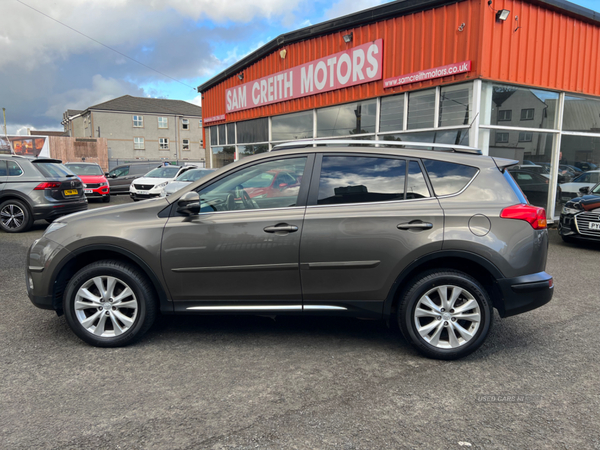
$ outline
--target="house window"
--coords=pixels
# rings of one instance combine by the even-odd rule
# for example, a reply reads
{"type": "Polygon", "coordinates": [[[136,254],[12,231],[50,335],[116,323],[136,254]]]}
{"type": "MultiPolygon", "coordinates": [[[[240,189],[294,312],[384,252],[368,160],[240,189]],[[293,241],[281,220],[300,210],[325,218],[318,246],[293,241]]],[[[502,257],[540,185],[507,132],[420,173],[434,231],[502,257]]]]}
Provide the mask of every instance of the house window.
{"type": "Polygon", "coordinates": [[[185,150],[190,150],[190,146],[188,138],[183,140],[182,149],[185,150]]]}
{"type": "Polygon", "coordinates": [[[134,137],[134,149],[137,149],[142,150],[145,148],[144,145],[144,138],[140,137],[134,137]]]}
{"type": "Polygon", "coordinates": [[[143,116],[139,116],[135,115],[133,117],[133,126],[136,127],[143,127],[143,116]]]}
{"type": "Polygon", "coordinates": [[[189,128],[189,120],[187,119],[182,119],[182,129],[184,130],[188,130],[189,128]]]}
{"type": "Polygon", "coordinates": [[[509,141],[509,133],[507,132],[496,132],[496,143],[508,143],[509,141]]]}
{"type": "Polygon", "coordinates": [[[499,110],[498,112],[498,116],[497,120],[500,121],[511,121],[512,119],[512,110],[499,110]]]}
{"type": "Polygon", "coordinates": [[[158,128],[168,128],[168,118],[166,117],[158,117],[158,128]]]}
{"type": "Polygon", "coordinates": [[[533,120],[534,118],[534,109],[532,108],[528,109],[521,109],[521,120],[533,120]]]}
{"type": "Polygon", "coordinates": [[[519,142],[532,142],[533,133],[531,132],[520,132],[519,135],[519,139],[518,137],[519,142]]]}
{"type": "Polygon", "coordinates": [[[159,138],[159,150],[168,150],[169,148],[169,142],[168,138],[159,138]]]}
{"type": "Polygon", "coordinates": [[[199,119],[199,128],[202,128],[202,119],[199,119]]]}

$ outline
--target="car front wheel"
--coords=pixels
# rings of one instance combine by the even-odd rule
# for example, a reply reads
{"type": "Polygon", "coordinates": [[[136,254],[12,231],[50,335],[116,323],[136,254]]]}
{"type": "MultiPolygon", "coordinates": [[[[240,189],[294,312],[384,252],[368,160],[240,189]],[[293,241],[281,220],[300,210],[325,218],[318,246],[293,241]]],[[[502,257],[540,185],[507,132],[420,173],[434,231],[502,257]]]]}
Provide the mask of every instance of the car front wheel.
{"type": "Polygon", "coordinates": [[[89,344],[100,347],[115,347],[127,345],[140,338],[151,326],[154,321],[157,311],[156,295],[150,281],[138,268],[125,262],[110,260],[105,260],[90,264],[77,272],[69,282],[63,300],[63,307],[68,324],[77,336],[89,344]]]}
{"type": "Polygon", "coordinates": [[[398,312],[398,323],[403,334],[419,352],[430,358],[449,360],[461,358],[477,350],[484,342],[491,328],[493,315],[492,303],[487,293],[477,280],[459,271],[438,269],[423,273],[409,286],[399,305],[398,312]]]}

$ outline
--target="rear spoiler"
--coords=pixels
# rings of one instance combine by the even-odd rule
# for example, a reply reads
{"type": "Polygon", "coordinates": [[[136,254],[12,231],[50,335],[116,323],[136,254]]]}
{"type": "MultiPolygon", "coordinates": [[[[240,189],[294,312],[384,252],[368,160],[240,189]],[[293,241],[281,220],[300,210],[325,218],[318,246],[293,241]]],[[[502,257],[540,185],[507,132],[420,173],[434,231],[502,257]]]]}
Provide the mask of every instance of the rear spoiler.
{"type": "Polygon", "coordinates": [[[492,157],[492,158],[497,166],[501,172],[504,172],[506,168],[519,164],[519,161],[515,160],[508,159],[502,158],[492,157]]]}

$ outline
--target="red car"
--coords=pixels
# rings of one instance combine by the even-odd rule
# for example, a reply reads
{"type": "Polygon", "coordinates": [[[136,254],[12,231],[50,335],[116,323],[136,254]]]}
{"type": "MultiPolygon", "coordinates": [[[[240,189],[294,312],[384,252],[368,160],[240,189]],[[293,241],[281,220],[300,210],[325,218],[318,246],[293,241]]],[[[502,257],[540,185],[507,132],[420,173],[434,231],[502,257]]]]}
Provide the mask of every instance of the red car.
{"type": "Polygon", "coordinates": [[[81,179],[84,184],[84,192],[87,198],[102,198],[103,202],[110,202],[110,190],[108,182],[101,167],[95,163],[90,163],[80,162],[78,163],[66,163],[65,166],[81,179]]]}
{"type": "Polygon", "coordinates": [[[281,170],[270,170],[246,181],[241,185],[248,194],[250,198],[270,198],[291,195],[295,195],[300,185],[301,177],[296,176],[293,172],[281,170]]]}

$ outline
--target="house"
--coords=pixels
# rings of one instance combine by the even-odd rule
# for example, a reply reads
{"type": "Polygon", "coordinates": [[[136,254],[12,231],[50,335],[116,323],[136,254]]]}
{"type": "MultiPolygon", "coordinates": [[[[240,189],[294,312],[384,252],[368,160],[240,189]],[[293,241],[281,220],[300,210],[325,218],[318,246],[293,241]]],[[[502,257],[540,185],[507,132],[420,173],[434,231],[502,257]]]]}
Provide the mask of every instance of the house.
{"type": "Polygon", "coordinates": [[[89,107],[84,110],[67,110],[63,115],[62,125],[69,136],[79,138],[93,138],[102,137],[108,139],[108,159],[171,159],[199,161],[205,159],[202,128],[202,108],[187,102],[178,100],[134,97],[126,95],[89,107]]]}

